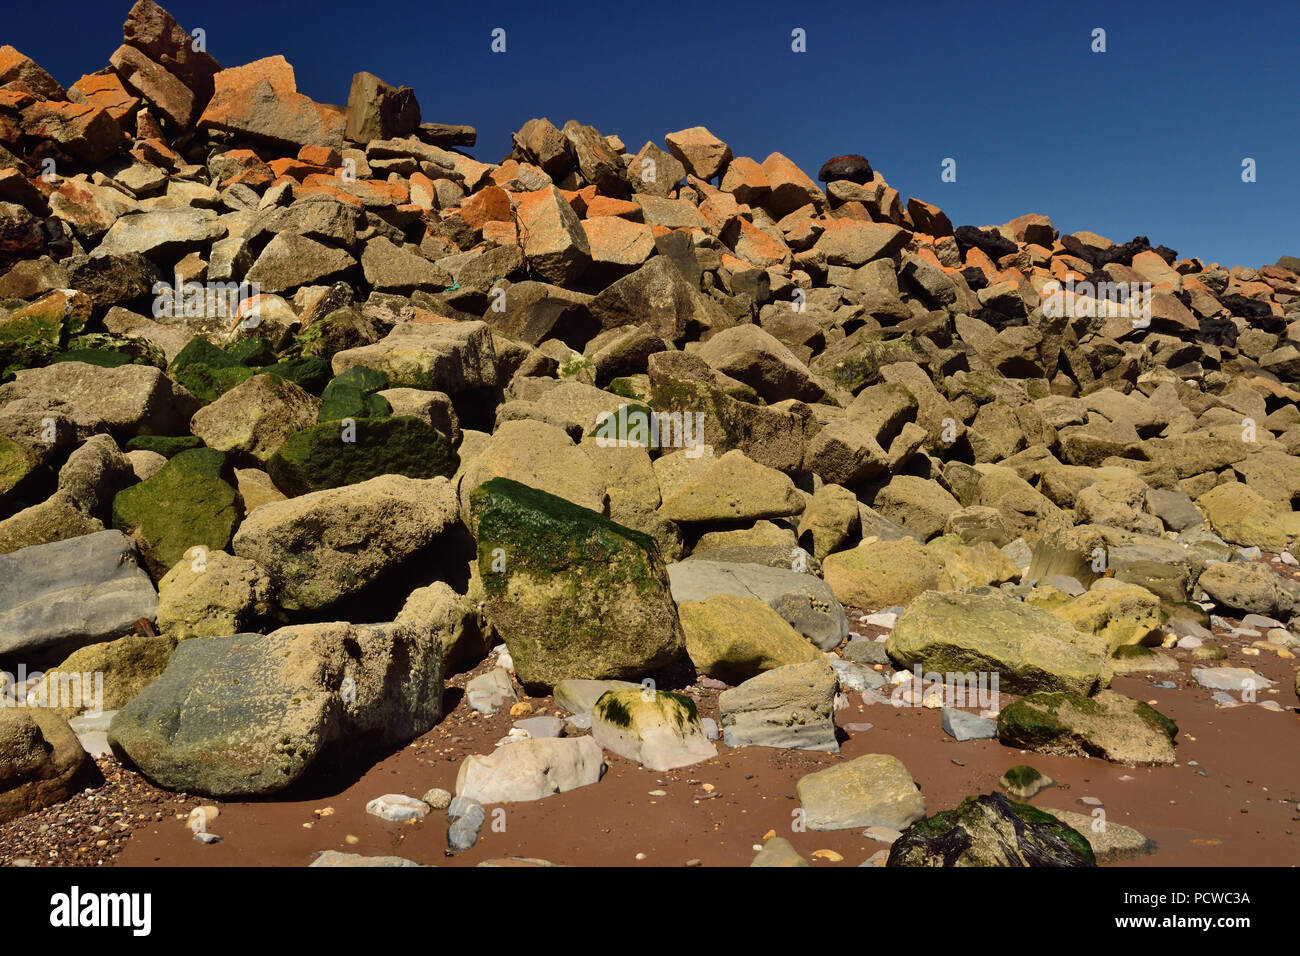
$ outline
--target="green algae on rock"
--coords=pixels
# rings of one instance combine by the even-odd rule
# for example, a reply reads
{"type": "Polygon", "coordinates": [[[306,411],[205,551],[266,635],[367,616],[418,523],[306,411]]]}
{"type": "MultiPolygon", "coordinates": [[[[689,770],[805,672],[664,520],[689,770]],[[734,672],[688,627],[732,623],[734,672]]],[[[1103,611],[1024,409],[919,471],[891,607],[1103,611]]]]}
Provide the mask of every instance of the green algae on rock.
{"type": "Polygon", "coordinates": [[[527,686],[552,686],[562,679],[639,679],[682,659],[686,644],[669,591],[667,573],[651,538],[561,498],[505,478],[494,478],[477,487],[469,496],[478,541],[478,569],[486,595],[488,620],[508,643],[520,681],[527,686]]]}

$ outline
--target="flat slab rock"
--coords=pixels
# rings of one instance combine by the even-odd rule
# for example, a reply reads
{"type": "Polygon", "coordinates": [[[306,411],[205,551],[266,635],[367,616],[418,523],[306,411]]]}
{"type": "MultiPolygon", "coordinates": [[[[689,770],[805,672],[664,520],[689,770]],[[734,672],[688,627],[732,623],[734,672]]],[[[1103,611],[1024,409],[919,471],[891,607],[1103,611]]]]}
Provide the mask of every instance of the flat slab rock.
{"type": "Polygon", "coordinates": [[[138,619],[155,619],[158,597],[148,574],[140,567],[135,544],[121,531],[108,530],[24,549],[0,556],[0,655],[63,654],[81,645],[111,640],[133,632],[138,619]]]}

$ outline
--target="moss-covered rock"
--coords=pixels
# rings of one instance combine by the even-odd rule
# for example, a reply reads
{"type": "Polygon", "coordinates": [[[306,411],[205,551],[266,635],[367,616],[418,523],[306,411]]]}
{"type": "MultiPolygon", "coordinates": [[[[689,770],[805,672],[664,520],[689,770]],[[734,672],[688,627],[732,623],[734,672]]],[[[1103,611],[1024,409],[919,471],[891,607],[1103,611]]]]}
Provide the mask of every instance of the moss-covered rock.
{"type": "Polygon", "coordinates": [[[505,478],[494,478],[475,489],[469,497],[478,544],[478,569],[487,598],[487,617],[509,646],[519,678],[526,686],[550,686],[566,678],[641,678],[681,659],[686,646],[669,591],[667,574],[652,539],[560,498],[505,478]]]}
{"type": "Polygon", "coordinates": [[[260,337],[239,338],[224,349],[228,355],[240,364],[254,368],[274,364],[277,360],[276,354],[269,342],[260,337]]]}
{"type": "Polygon", "coordinates": [[[716,747],[705,736],[694,701],[682,694],[638,688],[606,691],[597,701],[591,713],[592,735],[602,748],[634,761],[651,770],[667,770],[690,765],[717,755],[716,747]]]}
{"type": "Polygon", "coordinates": [[[459,466],[459,459],[448,438],[424,421],[413,417],[393,417],[377,419],[360,419],[321,423],[291,435],[268,460],[267,470],[278,488],[289,496],[353,484],[384,474],[393,474],[416,478],[451,476],[459,466]]]}
{"type": "Polygon", "coordinates": [[[919,664],[925,671],[942,673],[980,671],[998,674],[1001,688],[1017,693],[1062,690],[1085,695],[1109,683],[1108,649],[1104,639],[1083,632],[1046,610],[1023,604],[1000,592],[984,594],[929,591],[916,598],[898,620],[886,644],[890,658],[909,669],[919,664]]]}
{"type": "Polygon", "coordinates": [[[213,449],[200,448],[180,452],[148,480],[119,492],[113,500],[113,525],[136,539],[151,574],[157,579],[166,574],[192,547],[203,546],[212,551],[222,550],[229,545],[237,520],[236,491],[223,477],[227,456],[213,449]]]}
{"type": "Polygon", "coordinates": [[[1094,699],[1064,692],[1031,694],[1001,710],[998,719],[998,738],[1006,745],[1053,755],[1094,756],[1120,763],[1139,765],[1170,764],[1174,762],[1174,742],[1178,729],[1175,723],[1148,705],[1112,691],[1100,691],[1094,699]]]}
{"type": "Polygon", "coordinates": [[[262,367],[258,370],[263,373],[277,375],[293,382],[312,394],[318,394],[330,379],[332,373],[328,363],[317,356],[284,357],[274,364],[262,367]]]}
{"type": "Polygon", "coordinates": [[[1041,790],[1055,785],[1055,781],[1030,766],[1021,764],[1008,769],[999,780],[999,784],[1010,794],[1020,800],[1028,800],[1041,790]]]}
{"type": "Polygon", "coordinates": [[[145,338],[109,333],[89,333],[71,337],[67,344],[66,351],[59,357],[60,361],[75,360],[68,357],[80,352],[105,352],[126,354],[130,363],[150,365],[163,370],[167,368],[166,356],[161,347],[145,338]]]}
{"type": "Polygon", "coordinates": [[[388,378],[384,374],[362,366],[355,366],[332,379],[325,387],[321,396],[322,402],[318,416],[318,422],[336,421],[347,418],[378,418],[390,415],[393,409],[386,399],[376,393],[388,387],[388,378]]]}
{"type": "Polygon", "coordinates": [[[952,867],[956,866],[1051,867],[1096,866],[1096,860],[1087,839],[1051,815],[1025,804],[1015,803],[1000,794],[967,797],[956,809],[939,813],[913,824],[892,845],[886,865],[892,867],[952,867]]]}
{"type": "Polygon", "coordinates": [[[246,380],[254,374],[254,369],[242,364],[235,356],[213,345],[201,337],[195,337],[181,351],[172,362],[169,371],[170,376],[205,404],[212,402],[222,394],[246,380]]]}

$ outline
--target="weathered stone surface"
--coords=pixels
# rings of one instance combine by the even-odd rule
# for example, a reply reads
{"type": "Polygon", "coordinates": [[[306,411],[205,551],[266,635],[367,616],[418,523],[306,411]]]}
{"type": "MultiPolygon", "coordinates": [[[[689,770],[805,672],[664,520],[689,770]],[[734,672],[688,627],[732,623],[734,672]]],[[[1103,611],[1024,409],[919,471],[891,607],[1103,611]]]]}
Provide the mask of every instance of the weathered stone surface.
{"type": "Polygon", "coordinates": [[[1137,765],[1170,764],[1174,762],[1174,739],[1179,731],[1176,724],[1149,706],[1112,691],[1105,690],[1090,698],[1071,693],[1034,693],[1003,709],[998,716],[998,737],[1004,744],[1041,753],[1100,757],[1114,762],[1137,765]]]}
{"type": "Polygon", "coordinates": [[[278,54],[242,66],[222,70],[213,77],[214,93],[198,120],[198,126],[248,135],[279,145],[298,147],[310,145],[341,149],[346,123],[344,114],[315,102],[297,91],[293,68],[278,54]]]}
{"type": "Polygon", "coordinates": [[[690,765],[716,756],[716,748],[705,736],[693,701],[683,694],[643,689],[609,690],[597,700],[591,711],[592,737],[602,748],[634,761],[651,770],[667,770],[690,765]]]}
{"type": "Polygon", "coordinates": [[[764,601],[800,634],[822,651],[835,648],[849,635],[849,624],[842,607],[828,584],[813,575],[786,569],[751,564],[693,559],[689,561],[670,564],[667,569],[674,599],[678,604],[706,601],[717,594],[759,598],[764,601]]]}
{"type": "Polygon", "coordinates": [[[516,211],[522,234],[524,253],[532,267],[546,280],[561,285],[572,282],[579,278],[591,263],[591,249],[578,217],[569,204],[557,189],[551,188],[524,194],[519,200],[516,211]]]}
{"type": "Polygon", "coordinates": [[[218,550],[192,549],[159,580],[157,624],[160,633],[179,639],[194,637],[218,636],[249,631],[270,611],[271,579],[253,562],[218,550]]]}
{"type": "Polygon", "coordinates": [[[601,747],[592,736],[570,738],[525,740],[498,748],[493,754],[472,756],[466,759],[457,775],[456,792],[458,797],[466,797],[488,804],[530,801],[598,782],[604,769],[601,747]]]}
{"type": "Polygon", "coordinates": [[[437,390],[450,394],[498,384],[497,359],[489,327],[481,321],[460,322],[404,323],[398,325],[382,340],[373,344],[338,352],[332,359],[334,374],[340,374],[357,365],[362,365],[385,374],[392,386],[437,390]]]}
{"type": "Polygon", "coordinates": [[[854,549],[828,555],[823,564],[824,577],[837,599],[845,605],[871,610],[909,604],[921,594],[942,585],[943,566],[912,537],[889,542],[873,538],[865,540],[854,549]]]}
{"type": "Polygon", "coordinates": [[[890,755],[868,754],[842,764],[806,775],[797,784],[798,797],[805,814],[805,825],[812,830],[832,830],[880,826],[903,830],[925,815],[925,803],[915,783],[900,760],[890,755]]]}
{"type": "Polygon", "coordinates": [[[457,520],[459,508],[454,491],[444,477],[422,480],[387,474],[347,487],[320,491],[283,501],[267,503],[248,515],[231,542],[235,554],[254,562],[271,577],[280,606],[288,610],[321,611],[372,586],[381,585],[427,551],[457,520]]]}
{"type": "Polygon", "coordinates": [[[729,747],[758,746],[833,752],[840,751],[834,720],[834,700],[837,688],[835,672],[822,660],[813,660],[806,663],[781,666],[749,679],[736,688],[725,691],[719,696],[719,707],[725,744],[729,747]]]}
{"type": "Polygon", "coordinates": [[[686,646],[669,591],[667,575],[652,539],[565,500],[505,478],[494,478],[472,491],[470,499],[478,546],[478,571],[486,592],[488,619],[506,641],[522,684],[550,686],[566,678],[642,678],[681,659],[686,646]]]}
{"type": "Polygon", "coordinates": [[[197,448],[179,453],[148,480],[119,492],[112,501],[112,518],[114,526],[129,533],[139,546],[146,564],[155,577],[162,578],[190,549],[198,547],[219,551],[229,545],[237,520],[237,494],[224,476],[227,472],[226,455],[213,449],[197,448]]]}
{"type": "Polygon", "coordinates": [[[1001,594],[969,594],[929,591],[917,598],[900,617],[886,644],[891,658],[906,667],[920,666],[924,671],[937,673],[981,671],[1000,674],[1000,686],[1015,693],[1055,690],[1087,695],[1108,683],[1107,647],[1103,639],[1076,630],[1072,625],[1042,609],[1022,604],[1001,594]]]}
{"type": "Polygon", "coordinates": [[[1025,804],[1013,803],[1000,794],[966,798],[955,810],[943,812],[912,825],[891,847],[886,866],[901,867],[999,866],[1003,867],[1096,866],[1096,860],[1087,839],[1051,814],[1025,804]]]}
{"type": "Polygon", "coordinates": [[[723,593],[713,595],[702,601],[680,602],[678,611],[689,657],[699,671],[709,676],[733,682],[743,681],[763,671],[799,662],[820,660],[817,650],[764,601],[756,596],[743,596],[723,593]]]}
{"type": "Polygon", "coordinates": [[[139,619],[153,620],[159,599],[147,574],[141,569],[134,544],[122,532],[109,530],[0,555],[0,655],[21,657],[66,654],[81,645],[109,640],[133,632],[139,619]]]}
{"type": "Polygon", "coordinates": [[[428,730],[441,717],[443,684],[440,648],[429,645],[426,634],[404,625],[327,623],[284,627],[267,635],[245,634],[184,640],[172,655],[166,671],[114,717],[109,729],[110,743],[150,779],[170,789],[221,797],[274,794],[295,782],[330,748],[356,756],[357,748],[399,745],[428,730]]]}
{"type": "Polygon", "coordinates": [[[191,431],[210,448],[246,455],[264,464],[295,431],[313,426],[320,408],[320,400],[296,385],[280,376],[256,375],[237,386],[197,412],[191,422],[191,431]]]}
{"type": "Polygon", "coordinates": [[[67,799],[93,779],[93,765],[78,739],[62,716],[40,708],[21,709],[10,706],[0,708],[0,824],[67,799]]]}

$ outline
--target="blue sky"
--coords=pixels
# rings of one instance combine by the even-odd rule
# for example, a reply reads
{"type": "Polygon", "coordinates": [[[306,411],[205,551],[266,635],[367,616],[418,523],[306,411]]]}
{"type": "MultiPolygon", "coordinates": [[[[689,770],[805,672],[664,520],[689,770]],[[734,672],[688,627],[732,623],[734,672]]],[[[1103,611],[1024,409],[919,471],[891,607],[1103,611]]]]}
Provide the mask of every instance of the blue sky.
{"type": "MultiPolygon", "coordinates": [[[[706,3],[543,4],[535,3],[449,4],[396,0],[370,5],[350,0],[317,0],[311,7],[273,2],[172,0],[164,4],[186,28],[204,27],[209,51],[227,67],[279,52],[294,65],[300,90],[325,102],[343,103],[353,71],[364,69],[415,89],[426,121],[473,124],[480,132],[475,157],[496,162],[510,150],[510,133],[531,117],[546,115],[558,125],[571,117],[622,137],[632,150],[679,127],[706,125],[742,156],[782,151],[813,176],[826,157],[847,152],[863,153],[896,189],[941,205],[956,225],[1000,223],[1026,212],[1046,213],[1064,231],[1087,229],[1121,242],[1140,234],[1206,261],[1257,266],[1300,253],[1300,129],[1294,115],[1300,84],[1300,4],[1294,1],[1094,3],[990,2],[740,4],[717,0],[706,3]],[[491,31],[506,29],[506,54],[491,53],[491,31]],[[957,160],[957,182],[940,182],[945,157],[957,160]],[[806,30],[807,52],[791,52],[792,29],[806,30]],[[1091,52],[1093,28],[1106,30],[1106,53],[1091,52]],[[1244,157],[1256,160],[1257,182],[1241,182],[1244,157]]],[[[127,0],[68,1],[54,14],[38,4],[10,4],[4,15],[4,40],[30,55],[66,85],[104,66],[120,40],[127,0]]]]}

